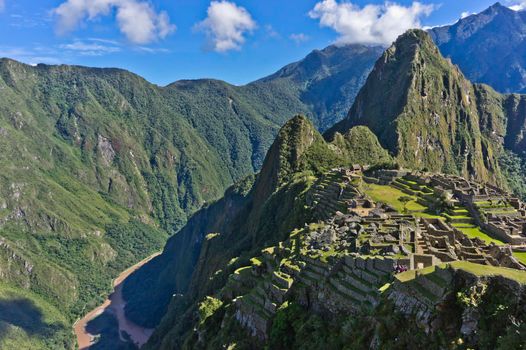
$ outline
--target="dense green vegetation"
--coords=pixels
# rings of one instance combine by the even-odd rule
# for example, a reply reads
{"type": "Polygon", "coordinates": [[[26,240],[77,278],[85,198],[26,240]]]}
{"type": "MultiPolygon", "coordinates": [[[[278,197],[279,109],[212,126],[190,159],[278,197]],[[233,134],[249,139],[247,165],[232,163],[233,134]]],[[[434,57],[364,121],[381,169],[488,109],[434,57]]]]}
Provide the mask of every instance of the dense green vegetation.
{"type": "Polygon", "coordinates": [[[338,146],[342,153],[342,157],[350,164],[354,163],[366,165],[383,164],[393,162],[392,158],[387,151],[380,144],[377,137],[370,129],[365,126],[357,126],[352,128],[345,134],[336,133],[334,137],[334,144],[338,146]]]}
{"type": "Polygon", "coordinates": [[[511,191],[516,194],[522,198],[526,198],[526,179],[523,174],[526,174],[526,157],[523,156],[522,158],[510,151],[506,151],[502,153],[499,162],[500,166],[508,181],[509,186],[511,191]]]}
{"type": "Polygon", "coordinates": [[[0,284],[0,348],[5,349],[44,349],[71,348],[75,345],[71,335],[70,324],[68,320],[56,306],[50,304],[38,295],[20,288],[14,288],[2,282],[0,284]]]}
{"type": "Polygon", "coordinates": [[[506,154],[505,149],[520,155],[523,148],[522,135],[524,115],[522,97],[513,95],[501,95],[484,85],[474,85],[467,80],[456,66],[442,56],[428,34],[422,31],[414,30],[401,36],[384,54],[376,65],[353,105],[347,118],[337,124],[325,135],[331,139],[338,139],[336,132],[344,133],[354,126],[366,125],[377,136],[380,144],[390,152],[401,167],[451,173],[520,190],[523,185],[517,175],[507,178],[508,173],[518,174],[520,161],[506,154]]]}
{"type": "Polygon", "coordinates": [[[109,289],[111,279],[119,271],[160,247],[167,236],[178,231],[194,211],[218,198],[229,185],[253,173],[260,168],[267,150],[281,125],[296,113],[305,113],[322,129],[343,117],[381,49],[358,46],[335,48],[315,52],[304,60],[293,64],[268,78],[240,87],[214,80],[180,81],[165,87],[158,87],[124,70],[42,65],[33,67],[6,59],[0,60],[0,208],[0,261],[5,267],[0,268],[8,284],[35,292],[54,305],[68,317],[69,322],[102,299],[109,289]],[[11,256],[16,256],[16,264],[3,264],[11,256]]]}
{"type": "MultiPolygon", "coordinates": [[[[373,169],[380,164],[459,174],[494,183],[504,183],[503,173],[497,160],[504,150],[503,139],[491,135],[506,135],[506,112],[504,106],[506,98],[485,86],[471,85],[455,67],[441,56],[426,33],[419,31],[411,31],[399,39],[377,64],[357,99],[348,118],[326,134],[332,142],[324,142],[306,118],[296,117],[282,128],[268,153],[251,190],[242,194],[230,189],[225,197],[197,213],[179,233],[169,241],[162,255],[141,269],[129,279],[125,286],[125,294],[129,301],[127,313],[134,321],[151,327],[162,320],[146,348],[153,349],[203,346],[209,348],[236,344],[236,348],[249,348],[254,345],[234,320],[232,306],[212,302],[231,275],[240,276],[252,273],[246,265],[262,263],[254,257],[262,248],[275,245],[312,220],[312,212],[304,202],[311,186],[322,172],[330,168],[357,163],[368,163],[373,169]],[[200,335],[210,339],[210,344],[198,343],[200,335]]],[[[447,334],[437,332],[431,338],[412,321],[394,312],[388,301],[373,314],[349,318],[344,315],[333,322],[292,302],[279,311],[271,332],[268,348],[315,348],[323,342],[327,348],[342,348],[342,344],[355,348],[367,347],[374,338],[386,348],[392,345],[389,341],[396,338],[399,348],[407,348],[416,343],[421,347],[439,348],[443,347],[462,348],[462,338],[457,345],[458,327],[447,334]]],[[[388,201],[403,212],[404,206],[409,211],[423,217],[467,218],[466,208],[456,207],[449,214],[438,210],[441,203],[433,203],[433,208],[416,203],[417,197],[392,188],[370,185],[369,190],[379,201],[388,201]],[[412,199],[406,203],[400,199],[405,196],[412,199]]],[[[462,310],[450,304],[444,317],[458,322],[462,310]]],[[[483,232],[467,226],[458,228],[468,230],[471,236],[481,236],[483,232]]],[[[335,253],[330,250],[322,253],[321,260],[329,261],[335,253]]],[[[423,194],[431,190],[422,187],[423,194]]]]}

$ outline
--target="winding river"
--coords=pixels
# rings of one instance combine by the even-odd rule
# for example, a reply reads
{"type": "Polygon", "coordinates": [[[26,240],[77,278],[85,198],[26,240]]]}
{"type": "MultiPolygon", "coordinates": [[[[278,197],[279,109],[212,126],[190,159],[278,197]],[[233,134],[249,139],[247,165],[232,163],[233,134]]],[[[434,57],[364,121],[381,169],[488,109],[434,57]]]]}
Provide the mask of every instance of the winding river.
{"type": "Polygon", "coordinates": [[[127,333],[132,341],[139,347],[146,343],[153,332],[153,329],[143,328],[132,322],[125,317],[124,308],[126,303],[122,295],[122,289],[124,280],[131,274],[152,259],[161,253],[157,252],[124,271],[113,282],[114,290],[110,296],[106,299],[104,303],[88,313],[74,324],[74,331],[76,335],[78,344],[80,350],[86,350],[95,342],[95,335],[90,334],[86,329],[87,324],[106,310],[111,312],[117,320],[119,327],[119,332],[121,340],[125,341],[124,337],[122,336],[123,332],[127,333]]]}

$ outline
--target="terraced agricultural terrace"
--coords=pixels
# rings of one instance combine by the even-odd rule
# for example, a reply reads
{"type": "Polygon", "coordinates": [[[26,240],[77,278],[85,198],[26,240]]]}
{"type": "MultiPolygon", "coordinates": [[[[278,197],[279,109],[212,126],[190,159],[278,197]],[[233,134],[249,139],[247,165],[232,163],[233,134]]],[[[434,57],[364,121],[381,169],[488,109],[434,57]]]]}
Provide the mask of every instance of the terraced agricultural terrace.
{"type": "MultiPolygon", "coordinates": [[[[356,313],[376,307],[383,298],[387,298],[404,314],[417,315],[416,319],[424,324],[430,322],[434,310],[443,300],[450,289],[456,270],[464,270],[471,274],[488,275],[496,273],[524,284],[526,266],[523,243],[495,235],[488,228],[499,218],[509,217],[514,224],[524,217],[524,204],[509,194],[496,188],[473,183],[454,176],[436,175],[396,170],[381,170],[364,175],[360,168],[348,169],[335,169],[321,177],[313,186],[307,201],[317,221],[293,231],[287,240],[261,251],[261,255],[251,259],[251,265],[240,268],[233,273],[219,296],[222,304],[229,305],[228,312],[253,336],[263,340],[268,338],[276,315],[291,299],[316,310],[328,310],[333,313],[356,313]]],[[[505,225],[507,219],[499,219],[499,223],[505,225]]]]}

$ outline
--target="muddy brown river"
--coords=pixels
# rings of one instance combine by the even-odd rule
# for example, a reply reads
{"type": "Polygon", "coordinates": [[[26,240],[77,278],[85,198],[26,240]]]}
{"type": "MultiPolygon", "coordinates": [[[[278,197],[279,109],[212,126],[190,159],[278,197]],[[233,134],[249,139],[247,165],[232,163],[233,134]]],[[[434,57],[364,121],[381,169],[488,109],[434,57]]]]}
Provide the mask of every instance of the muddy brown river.
{"type": "Polygon", "coordinates": [[[129,320],[125,317],[124,308],[126,304],[122,295],[122,288],[124,280],[131,274],[152,259],[160,254],[159,252],[150,256],[129,268],[120,274],[114,281],[114,290],[110,296],[106,299],[104,303],[88,313],[74,324],[74,330],[80,350],[85,350],[95,343],[95,335],[90,334],[86,329],[87,324],[105,311],[110,311],[114,316],[118,323],[121,340],[126,341],[122,336],[123,332],[127,333],[132,341],[139,347],[146,343],[153,332],[153,329],[144,328],[137,325],[129,320]]]}

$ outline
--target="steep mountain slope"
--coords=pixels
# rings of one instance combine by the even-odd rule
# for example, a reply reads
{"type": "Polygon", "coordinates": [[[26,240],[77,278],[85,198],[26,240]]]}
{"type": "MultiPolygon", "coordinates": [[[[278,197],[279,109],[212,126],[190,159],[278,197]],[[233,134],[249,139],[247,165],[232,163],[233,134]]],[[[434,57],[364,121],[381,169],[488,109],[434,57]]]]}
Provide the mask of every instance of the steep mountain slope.
{"type": "Polygon", "coordinates": [[[247,89],[254,88],[275,91],[291,100],[298,99],[307,107],[308,115],[320,131],[324,131],[340,120],[344,118],[352,104],[355,97],[364,83],[376,60],[380,57],[384,50],[381,46],[346,45],[340,46],[332,45],[322,50],[315,50],[304,59],[286,66],[274,74],[248,85],[247,89]]]}
{"type": "MultiPolygon", "coordinates": [[[[430,182],[400,179],[391,186],[378,185],[379,180],[348,173],[337,167],[351,165],[355,157],[333,143],[326,143],[305,118],[297,116],[282,128],[266,157],[262,170],[255,180],[250,179],[229,190],[223,199],[198,212],[180,232],[171,238],[162,255],[131,276],[124,288],[129,302],[126,312],[133,321],[152,327],[163,317],[145,349],[284,348],[350,348],[389,347],[440,347],[455,344],[488,349],[515,346],[522,341],[525,272],[502,267],[484,266],[465,261],[457,261],[395,276],[398,264],[410,264],[405,258],[417,252],[424,230],[402,232],[412,225],[423,225],[411,215],[437,219],[437,207],[433,213],[418,203],[429,203],[431,196],[442,199],[443,187],[435,192],[430,182]],[[399,212],[392,206],[376,205],[371,217],[337,213],[360,201],[370,209],[365,196],[378,188],[380,200],[398,201],[409,192],[422,197],[410,211],[399,212]],[[376,235],[384,231],[385,241],[376,235]],[[401,248],[387,249],[393,244],[401,248]],[[497,322],[493,327],[488,322],[497,322]]],[[[467,249],[464,258],[477,260],[480,239],[470,239],[451,228],[457,237],[456,249],[467,249]]],[[[355,145],[371,136],[370,145],[379,143],[365,126],[360,126],[339,137],[355,145]]],[[[376,165],[385,160],[382,150],[372,148],[369,154],[378,156],[371,165],[376,165]]],[[[434,249],[445,260],[447,249],[434,249]]],[[[439,238],[431,235],[428,239],[438,244],[439,238]]],[[[495,246],[483,246],[488,250],[500,250],[495,246]]],[[[433,220],[428,229],[438,230],[433,220]]]]}
{"type": "MultiPolygon", "coordinates": [[[[7,59],[0,60],[0,165],[0,233],[0,273],[8,287],[15,286],[32,291],[26,295],[39,295],[59,313],[64,314],[70,321],[100,300],[109,288],[111,278],[127,266],[161,247],[166,236],[177,231],[185,222],[189,214],[221,195],[226,187],[260,168],[265,154],[280,126],[294,114],[300,112],[310,115],[318,126],[327,122],[327,114],[353,98],[358,86],[379,53],[377,49],[358,48],[330,49],[314,53],[306,60],[290,66],[275,76],[240,88],[215,80],[180,81],[163,88],[152,85],[136,75],[117,69],[95,69],[66,66],[29,66],[7,59]],[[311,99],[303,97],[324,85],[332,86],[348,79],[350,83],[338,90],[337,95],[328,94],[322,103],[326,108],[318,121],[311,99]]],[[[24,327],[13,329],[14,334],[24,334],[24,327]]],[[[57,331],[57,340],[64,334],[57,331]]]]}
{"type": "Polygon", "coordinates": [[[461,19],[456,24],[431,29],[429,32],[445,57],[450,57],[454,63],[458,65],[466,76],[471,80],[475,82],[488,84],[498,91],[507,93],[511,92],[526,93],[526,11],[517,12],[497,3],[484,11],[461,19]]]}
{"type": "MultiPolygon", "coordinates": [[[[326,143],[310,122],[304,117],[296,117],[283,126],[267,155],[262,169],[255,180],[248,179],[227,191],[225,197],[196,213],[183,229],[170,239],[164,250],[163,254],[131,276],[125,283],[124,294],[128,302],[126,313],[134,322],[149,327],[157,325],[171,303],[164,327],[170,327],[186,312],[186,308],[207,290],[223,283],[229,272],[234,270],[253,250],[281,239],[285,233],[311,219],[313,212],[304,208],[305,195],[318,174],[337,166],[348,166],[364,158],[360,152],[348,155],[335,145],[326,143]]],[[[370,165],[382,163],[388,158],[375,137],[364,131],[363,127],[341,137],[353,141],[362,139],[361,134],[370,137],[372,147],[368,150],[370,165]]]]}
{"type": "MultiPolygon", "coordinates": [[[[1,60],[0,65],[0,140],[1,156],[0,218],[1,222],[0,274],[7,285],[31,290],[66,316],[71,324],[75,317],[96,304],[109,289],[111,278],[126,267],[162,246],[167,236],[182,226],[187,216],[205,202],[217,198],[232,181],[251,173],[261,162],[264,154],[280,123],[279,117],[269,121],[271,115],[280,115],[280,106],[273,102],[254,110],[258,103],[248,104],[233,86],[209,81],[194,83],[191,91],[183,86],[177,89],[173,86],[163,89],[154,86],[134,75],[120,70],[106,70],[71,67],[26,66],[10,60],[1,60]]],[[[292,112],[282,112],[283,122],[292,112]]]]}
{"type": "Polygon", "coordinates": [[[326,134],[329,138],[336,131],[344,132],[354,125],[367,125],[378,137],[381,144],[393,154],[400,165],[412,168],[451,173],[499,184],[505,184],[499,160],[505,153],[504,147],[520,155],[523,150],[524,116],[521,112],[523,96],[515,95],[500,95],[485,85],[472,84],[465,78],[458,68],[442,57],[428,34],[415,30],[402,35],[384,54],[378,61],[350,111],[348,117],[326,134]]]}

